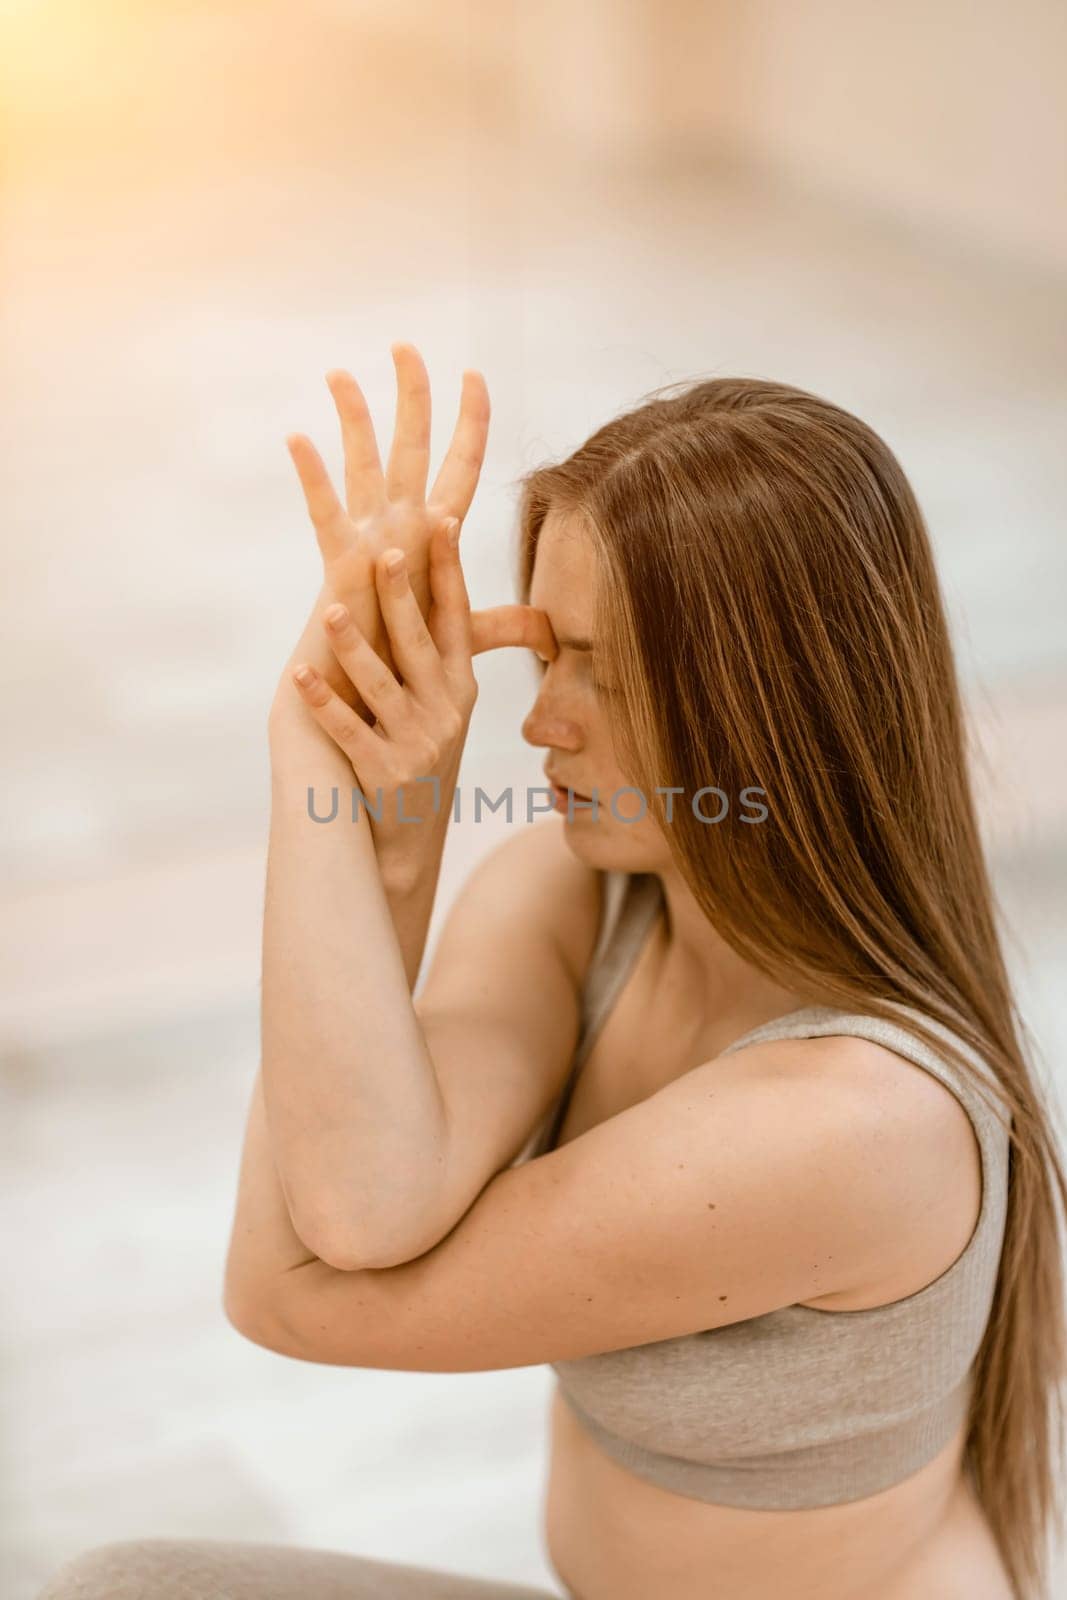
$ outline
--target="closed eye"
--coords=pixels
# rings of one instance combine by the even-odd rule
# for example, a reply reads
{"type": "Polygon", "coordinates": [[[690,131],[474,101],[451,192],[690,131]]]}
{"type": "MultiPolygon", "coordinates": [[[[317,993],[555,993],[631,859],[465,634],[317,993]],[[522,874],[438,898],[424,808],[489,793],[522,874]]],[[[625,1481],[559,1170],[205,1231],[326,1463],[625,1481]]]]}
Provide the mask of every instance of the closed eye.
{"type": "MultiPolygon", "coordinates": [[[[591,676],[589,680],[591,686],[598,694],[611,695],[617,692],[613,685],[591,676]]],[[[534,664],[539,676],[543,678],[550,663],[539,656],[534,655],[534,664]]]]}

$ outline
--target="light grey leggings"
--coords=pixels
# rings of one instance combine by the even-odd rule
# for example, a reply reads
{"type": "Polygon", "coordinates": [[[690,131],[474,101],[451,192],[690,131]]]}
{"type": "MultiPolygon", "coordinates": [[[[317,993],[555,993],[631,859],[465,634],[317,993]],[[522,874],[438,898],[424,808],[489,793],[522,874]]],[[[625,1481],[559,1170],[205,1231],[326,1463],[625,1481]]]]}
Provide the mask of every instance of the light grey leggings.
{"type": "Polygon", "coordinates": [[[553,1591],[355,1556],[347,1553],[286,1545],[182,1538],[143,1538],[94,1546],[64,1563],[39,1594],[36,1600],[560,1600],[553,1591]]]}

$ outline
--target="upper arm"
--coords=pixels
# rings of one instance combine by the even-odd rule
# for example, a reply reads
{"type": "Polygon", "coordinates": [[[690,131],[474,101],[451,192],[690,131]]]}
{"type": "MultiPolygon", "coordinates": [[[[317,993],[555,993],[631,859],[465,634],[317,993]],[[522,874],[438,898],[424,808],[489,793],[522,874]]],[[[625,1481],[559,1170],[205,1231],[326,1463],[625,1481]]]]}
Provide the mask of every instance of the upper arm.
{"type": "Polygon", "coordinates": [[[597,874],[572,855],[554,818],[512,834],[477,864],[451,906],[425,980],[414,1005],[440,1089],[448,1126],[442,1234],[461,1216],[489,1180],[512,1160],[561,1090],[574,1053],[580,1022],[581,983],[596,934],[601,901],[597,874]]]}
{"type": "Polygon", "coordinates": [[[336,1364],[427,1371],[484,1370],[572,1359],[720,1326],[871,1280],[883,1260],[926,1229],[946,1184],[935,1132],[916,1136],[914,1099],[881,1075],[844,1067],[835,1041],[771,1041],[704,1064],[539,1159],[497,1174],[456,1228],[427,1254],[394,1268],[344,1273],[317,1261],[287,1274],[275,1298],[270,1346],[299,1359],[336,1364]]]}

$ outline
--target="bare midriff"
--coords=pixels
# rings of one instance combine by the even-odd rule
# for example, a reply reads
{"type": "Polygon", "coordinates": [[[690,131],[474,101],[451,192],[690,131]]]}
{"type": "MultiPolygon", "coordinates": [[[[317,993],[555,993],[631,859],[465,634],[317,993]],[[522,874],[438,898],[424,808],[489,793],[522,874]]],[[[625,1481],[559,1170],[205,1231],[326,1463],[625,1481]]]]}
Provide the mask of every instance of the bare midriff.
{"type": "Polygon", "coordinates": [[[550,1460],[544,1511],[546,1547],[553,1569],[572,1600],[873,1600],[1011,1600],[1011,1589],[982,1510],[962,1469],[963,1429],[919,1472],[877,1495],[843,1504],[787,1511],[741,1509],[693,1500],[638,1477],[610,1459],[584,1431],[556,1389],[550,1410],[550,1460]]]}

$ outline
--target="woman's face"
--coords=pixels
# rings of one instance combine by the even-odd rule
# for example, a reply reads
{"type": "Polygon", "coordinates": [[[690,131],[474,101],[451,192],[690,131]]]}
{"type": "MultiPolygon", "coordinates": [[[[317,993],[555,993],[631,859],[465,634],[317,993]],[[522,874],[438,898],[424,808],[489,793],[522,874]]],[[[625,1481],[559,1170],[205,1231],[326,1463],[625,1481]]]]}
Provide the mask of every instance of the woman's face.
{"type": "Polygon", "coordinates": [[[545,774],[562,788],[576,791],[572,809],[562,811],[569,846],[592,866],[633,871],[652,870],[671,859],[662,832],[638,793],[626,790],[630,780],[620,768],[612,735],[613,706],[617,692],[592,636],[597,567],[593,545],[577,520],[549,511],[540,531],[528,603],[546,612],[560,648],[557,657],[546,666],[536,701],[522,723],[522,734],[531,745],[545,748],[545,774]],[[596,789],[598,804],[595,820],[587,799],[596,789]]]}

